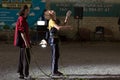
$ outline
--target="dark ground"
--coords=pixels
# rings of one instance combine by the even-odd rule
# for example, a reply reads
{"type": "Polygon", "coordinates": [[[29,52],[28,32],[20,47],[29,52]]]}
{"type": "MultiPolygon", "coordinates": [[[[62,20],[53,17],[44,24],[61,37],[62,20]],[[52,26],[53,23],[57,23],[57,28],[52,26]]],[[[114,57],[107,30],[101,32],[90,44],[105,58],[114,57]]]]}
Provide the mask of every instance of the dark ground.
{"type": "MultiPolygon", "coordinates": [[[[59,70],[63,72],[68,77],[62,77],[58,79],[52,79],[55,80],[120,80],[119,76],[120,74],[120,42],[90,42],[82,43],[82,44],[79,42],[61,42],[60,45],[60,55],[61,53],[59,65],[59,70]]],[[[7,44],[1,43],[0,48],[0,80],[19,80],[16,71],[17,71],[17,67],[19,52],[19,48],[14,47],[12,44],[7,44]]],[[[49,45],[47,48],[41,48],[41,47],[37,45],[32,47],[32,52],[31,54],[32,58],[30,68],[30,75],[38,80],[53,80],[49,78],[48,78],[42,73],[38,67],[39,66],[46,74],[50,74],[51,67],[50,64],[51,61],[50,60],[51,58],[50,49],[49,45]]]]}

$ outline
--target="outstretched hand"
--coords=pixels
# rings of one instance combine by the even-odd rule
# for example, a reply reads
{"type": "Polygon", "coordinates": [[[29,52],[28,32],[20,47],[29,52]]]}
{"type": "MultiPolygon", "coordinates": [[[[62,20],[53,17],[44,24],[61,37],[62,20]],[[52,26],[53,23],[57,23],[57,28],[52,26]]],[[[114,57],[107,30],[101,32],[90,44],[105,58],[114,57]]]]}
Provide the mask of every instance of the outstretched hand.
{"type": "Polygon", "coordinates": [[[69,18],[72,13],[69,9],[66,14],[65,20],[64,21],[64,25],[67,23],[69,18]]]}

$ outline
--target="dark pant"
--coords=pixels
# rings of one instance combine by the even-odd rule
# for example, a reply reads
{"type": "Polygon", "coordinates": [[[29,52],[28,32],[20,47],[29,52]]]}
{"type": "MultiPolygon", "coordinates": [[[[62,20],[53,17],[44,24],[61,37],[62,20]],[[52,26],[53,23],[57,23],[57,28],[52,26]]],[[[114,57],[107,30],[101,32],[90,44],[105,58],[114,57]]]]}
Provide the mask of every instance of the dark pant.
{"type": "Polygon", "coordinates": [[[58,62],[60,54],[59,53],[59,40],[55,39],[56,38],[51,38],[50,41],[50,43],[52,51],[52,66],[51,64],[52,68],[52,74],[53,74],[58,71],[58,62]]]}
{"type": "Polygon", "coordinates": [[[20,48],[20,53],[19,60],[18,69],[18,73],[20,73],[20,75],[28,76],[29,75],[29,71],[30,57],[30,52],[29,48],[20,48]]]}

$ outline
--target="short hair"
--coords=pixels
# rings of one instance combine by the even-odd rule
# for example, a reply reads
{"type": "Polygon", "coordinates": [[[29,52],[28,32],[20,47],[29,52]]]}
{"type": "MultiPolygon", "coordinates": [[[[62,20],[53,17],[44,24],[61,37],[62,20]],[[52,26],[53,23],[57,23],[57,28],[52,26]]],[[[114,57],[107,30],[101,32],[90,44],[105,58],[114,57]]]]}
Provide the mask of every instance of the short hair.
{"type": "Polygon", "coordinates": [[[23,16],[26,9],[28,9],[28,7],[29,6],[25,5],[21,7],[19,14],[19,16],[23,16]]]}

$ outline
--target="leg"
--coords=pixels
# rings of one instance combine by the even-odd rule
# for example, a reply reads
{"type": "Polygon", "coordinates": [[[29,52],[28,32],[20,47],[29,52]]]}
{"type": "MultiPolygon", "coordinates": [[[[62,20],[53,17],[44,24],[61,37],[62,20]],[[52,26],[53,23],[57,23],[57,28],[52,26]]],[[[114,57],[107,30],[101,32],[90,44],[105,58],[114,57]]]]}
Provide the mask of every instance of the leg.
{"type": "Polygon", "coordinates": [[[20,76],[18,77],[22,79],[24,78],[23,70],[23,66],[24,56],[24,48],[20,48],[20,53],[18,66],[18,72],[20,76]]]}
{"type": "Polygon", "coordinates": [[[58,71],[58,67],[59,55],[59,49],[58,44],[55,44],[54,46],[55,50],[54,54],[55,52],[54,57],[55,55],[54,59],[55,63],[54,64],[54,73],[58,71]]]}
{"type": "Polygon", "coordinates": [[[24,48],[20,48],[20,53],[18,66],[18,74],[19,72],[22,76],[23,74],[23,67],[24,55],[24,48]]]}
{"type": "Polygon", "coordinates": [[[30,58],[30,52],[29,48],[26,48],[25,57],[25,72],[24,72],[26,77],[29,76],[29,68],[30,60],[31,56],[30,58]]]}
{"type": "Polygon", "coordinates": [[[59,48],[58,44],[55,44],[51,47],[53,48],[52,53],[52,75],[54,75],[59,76],[64,74],[58,71],[58,67],[59,55],[59,48]]]}
{"type": "Polygon", "coordinates": [[[52,47],[52,74],[54,74],[57,70],[58,72],[58,59],[56,53],[56,44],[53,44],[52,47]]]}

